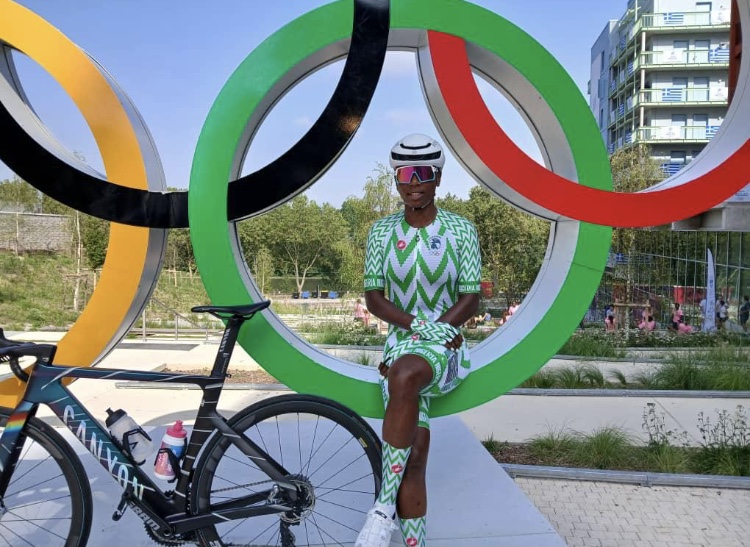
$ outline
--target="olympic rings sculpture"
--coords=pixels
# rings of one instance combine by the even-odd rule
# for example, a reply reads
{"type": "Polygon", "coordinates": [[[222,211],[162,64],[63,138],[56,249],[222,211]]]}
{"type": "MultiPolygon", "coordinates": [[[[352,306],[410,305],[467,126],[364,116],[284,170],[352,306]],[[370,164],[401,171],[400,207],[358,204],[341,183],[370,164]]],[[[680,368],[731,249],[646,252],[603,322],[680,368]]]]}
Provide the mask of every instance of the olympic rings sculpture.
{"type": "MultiPolygon", "coordinates": [[[[521,29],[494,13],[467,2],[439,0],[339,0],[309,12],[283,27],[247,56],[221,90],[205,122],[194,157],[188,193],[165,193],[157,155],[135,110],[110,77],[72,43],[36,15],[8,0],[0,0],[0,41],[6,50],[0,72],[0,130],[9,137],[0,142],[0,158],[21,177],[56,199],[79,210],[113,222],[113,233],[128,233],[126,243],[112,238],[103,274],[121,284],[116,288],[99,285],[87,309],[59,346],[59,362],[81,366],[93,365],[120,339],[148,298],[158,274],[166,228],[190,226],[197,263],[211,300],[218,305],[261,299],[241,254],[234,223],[284,203],[313,184],[339,156],[354,135],[369,106],[388,49],[413,50],[433,121],[460,163],[490,191],[518,207],[552,222],[550,243],[539,274],[519,313],[503,328],[472,350],[475,370],[461,390],[434,403],[436,415],[449,414],[487,402],[519,384],[548,361],[576,328],[601,279],[611,239],[611,227],[654,225],[681,220],[719,204],[750,182],[746,167],[750,161],[750,103],[747,90],[749,55],[743,58],[735,98],[720,132],[704,152],[679,174],[646,191],[630,195],[612,193],[608,157],[591,111],[570,77],[546,50],[521,29]],[[242,162],[258,128],[279,97],[315,70],[345,56],[345,69],[330,102],[311,130],[287,153],[256,173],[240,178],[242,162]],[[12,47],[24,52],[50,72],[76,102],[91,127],[105,160],[106,178],[76,161],[49,137],[26,104],[7,51],[12,47]],[[547,168],[538,166],[511,142],[486,109],[473,79],[473,69],[516,105],[537,137],[547,168]],[[295,173],[292,178],[276,176],[279,171],[295,173]]],[[[270,311],[242,332],[239,342],[259,364],[293,389],[330,396],[368,416],[382,416],[382,404],[372,369],[337,359],[302,341],[270,311]]],[[[750,0],[739,0],[741,23],[750,29],[750,0]]],[[[0,397],[16,397],[17,387],[0,384],[0,397]]]]}

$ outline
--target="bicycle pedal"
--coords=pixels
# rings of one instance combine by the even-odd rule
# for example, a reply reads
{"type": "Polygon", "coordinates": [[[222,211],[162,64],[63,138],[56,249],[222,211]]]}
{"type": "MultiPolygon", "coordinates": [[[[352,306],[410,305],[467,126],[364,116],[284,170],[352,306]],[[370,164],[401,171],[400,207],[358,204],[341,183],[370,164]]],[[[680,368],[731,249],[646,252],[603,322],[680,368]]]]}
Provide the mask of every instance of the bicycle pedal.
{"type": "Polygon", "coordinates": [[[118,505],[117,509],[115,511],[112,516],[112,521],[119,521],[122,517],[127,508],[128,504],[128,500],[123,497],[118,505]]]}

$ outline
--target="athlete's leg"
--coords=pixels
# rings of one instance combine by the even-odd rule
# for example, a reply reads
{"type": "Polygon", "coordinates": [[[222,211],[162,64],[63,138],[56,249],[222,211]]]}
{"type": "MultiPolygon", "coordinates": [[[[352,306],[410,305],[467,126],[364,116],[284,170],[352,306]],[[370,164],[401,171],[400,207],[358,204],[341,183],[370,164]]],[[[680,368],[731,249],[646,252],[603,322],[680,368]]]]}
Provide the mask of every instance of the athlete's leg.
{"type": "Polygon", "coordinates": [[[433,369],[424,358],[410,354],[398,358],[391,366],[388,372],[388,388],[389,399],[386,409],[383,427],[383,440],[392,446],[402,448],[411,446],[415,438],[419,414],[420,391],[433,380],[433,369]]]}
{"type": "Polygon", "coordinates": [[[395,512],[398,493],[415,439],[419,416],[420,390],[431,382],[433,374],[432,368],[423,358],[409,354],[398,358],[389,369],[387,375],[388,398],[383,426],[383,471],[381,491],[377,503],[390,515],[395,512]]]}
{"type": "Polygon", "coordinates": [[[400,518],[407,519],[424,516],[427,511],[426,480],[427,461],[430,442],[430,430],[419,426],[410,454],[401,486],[398,493],[397,506],[397,511],[400,518]]]}
{"type": "Polygon", "coordinates": [[[369,511],[364,525],[355,542],[355,547],[376,547],[388,545],[392,531],[398,528],[392,517],[396,510],[397,498],[412,447],[415,440],[419,414],[420,391],[432,382],[433,374],[431,366],[421,357],[409,354],[397,358],[387,371],[387,391],[385,395],[386,410],[383,428],[383,451],[382,486],[374,507],[369,511]]]}

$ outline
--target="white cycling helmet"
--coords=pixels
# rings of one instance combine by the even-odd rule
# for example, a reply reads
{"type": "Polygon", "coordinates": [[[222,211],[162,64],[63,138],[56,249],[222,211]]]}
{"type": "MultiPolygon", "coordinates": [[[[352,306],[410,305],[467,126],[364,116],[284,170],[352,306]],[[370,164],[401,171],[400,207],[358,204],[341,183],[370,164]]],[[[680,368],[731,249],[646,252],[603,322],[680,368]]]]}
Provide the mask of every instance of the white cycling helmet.
{"type": "Polygon", "coordinates": [[[422,134],[410,134],[399,140],[392,148],[390,154],[390,164],[391,168],[395,169],[402,166],[424,165],[428,165],[436,167],[442,171],[445,161],[445,155],[439,143],[429,136],[422,134]]]}

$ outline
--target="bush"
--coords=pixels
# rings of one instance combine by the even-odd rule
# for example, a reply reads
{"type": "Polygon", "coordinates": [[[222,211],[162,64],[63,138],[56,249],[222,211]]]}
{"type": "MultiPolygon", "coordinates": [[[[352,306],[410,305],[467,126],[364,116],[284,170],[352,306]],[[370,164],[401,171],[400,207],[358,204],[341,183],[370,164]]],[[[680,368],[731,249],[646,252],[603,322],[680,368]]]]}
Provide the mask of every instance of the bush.
{"type": "Polygon", "coordinates": [[[701,412],[698,418],[698,427],[702,437],[701,448],[693,455],[693,466],[698,473],[705,473],[743,476],[750,476],[750,429],[748,428],[747,415],[744,407],[738,405],[732,414],[725,410],[719,412],[716,422],[712,424],[710,419],[701,412]]]}

